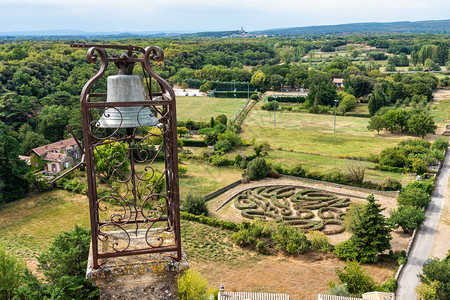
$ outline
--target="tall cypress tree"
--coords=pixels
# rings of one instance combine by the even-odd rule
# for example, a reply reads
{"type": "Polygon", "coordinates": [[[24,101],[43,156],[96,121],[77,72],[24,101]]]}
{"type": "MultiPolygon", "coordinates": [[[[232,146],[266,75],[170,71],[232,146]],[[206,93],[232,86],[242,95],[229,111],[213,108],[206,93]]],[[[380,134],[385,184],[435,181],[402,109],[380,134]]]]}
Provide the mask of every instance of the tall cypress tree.
{"type": "Polygon", "coordinates": [[[390,234],[390,229],[386,222],[386,218],[381,213],[384,209],[379,208],[381,205],[376,203],[373,195],[369,195],[367,198],[368,203],[363,210],[360,216],[360,221],[354,230],[354,233],[351,239],[356,248],[358,260],[363,263],[373,263],[377,262],[377,257],[379,253],[391,248],[390,241],[392,238],[390,234]]]}

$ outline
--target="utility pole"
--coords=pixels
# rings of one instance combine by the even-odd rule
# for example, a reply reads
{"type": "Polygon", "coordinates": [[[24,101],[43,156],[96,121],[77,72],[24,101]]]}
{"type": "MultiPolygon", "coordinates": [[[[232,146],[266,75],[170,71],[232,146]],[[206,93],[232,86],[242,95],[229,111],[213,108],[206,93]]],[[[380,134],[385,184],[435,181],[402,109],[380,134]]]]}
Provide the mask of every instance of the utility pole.
{"type": "Polygon", "coordinates": [[[235,105],[235,118],[234,118],[236,122],[237,113],[237,109],[236,96],[236,87],[234,90],[235,105]]]}
{"type": "Polygon", "coordinates": [[[335,134],[336,124],[336,106],[339,100],[335,99],[334,102],[335,102],[334,109],[334,132],[335,134]]]}
{"type": "Polygon", "coordinates": [[[276,107],[277,101],[276,103],[277,96],[273,97],[275,98],[274,105],[274,128],[276,128],[276,107]]]}

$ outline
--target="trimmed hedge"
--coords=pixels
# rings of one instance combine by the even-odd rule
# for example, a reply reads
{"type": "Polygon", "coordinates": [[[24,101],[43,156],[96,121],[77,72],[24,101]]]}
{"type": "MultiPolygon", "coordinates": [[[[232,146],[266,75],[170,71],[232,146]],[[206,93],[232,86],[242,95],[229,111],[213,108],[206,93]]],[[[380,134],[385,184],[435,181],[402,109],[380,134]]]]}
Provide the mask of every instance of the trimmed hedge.
{"type": "Polygon", "coordinates": [[[180,139],[183,141],[183,145],[185,146],[196,147],[206,147],[207,145],[205,141],[203,140],[192,140],[180,139]]]}
{"type": "Polygon", "coordinates": [[[225,229],[233,231],[238,231],[239,229],[239,225],[235,223],[232,222],[219,220],[207,217],[201,215],[199,216],[185,212],[181,211],[180,216],[182,219],[196,222],[222,229],[225,229]]]}
{"type": "Polygon", "coordinates": [[[268,102],[276,100],[277,102],[288,103],[304,103],[306,99],[304,96],[282,96],[276,97],[272,96],[268,96],[267,99],[268,102]]]}
{"type": "Polygon", "coordinates": [[[220,98],[234,98],[234,95],[236,95],[236,98],[248,98],[248,94],[247,91],[215,91],[212,93],[213,97],[220,98]]]}

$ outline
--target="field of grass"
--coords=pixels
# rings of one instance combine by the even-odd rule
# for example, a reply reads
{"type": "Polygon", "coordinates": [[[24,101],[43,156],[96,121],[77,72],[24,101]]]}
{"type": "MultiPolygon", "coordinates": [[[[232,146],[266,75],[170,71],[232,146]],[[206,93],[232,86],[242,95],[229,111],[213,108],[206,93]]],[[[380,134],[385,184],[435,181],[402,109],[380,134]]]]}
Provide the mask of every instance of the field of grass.
{"type": "MultiPolygon", "coordinates": [[[[176,98],[177,100],[177,118],[184,121],[189,119],[197,121],[209,121],[210,117],[215,117],[221,114],[225,114],[228,119],[234,119],[235,107],[235,98],[220,98],[202,97],[198,96],[194,97],[180,97],[180,96],[176,98]]],[[[248,99],[241,99],[237,98],[236,103],[237,113],[244,106],[248,99]]]]}
{"type": "Polygon", "coordinates": [[[376,132],[370,132],[367,130],[368,118],[348,117],[337,116],[336,121],[336,133],[333,133],[333,129],[334,115],[323,115],[283,112],[276,113],[276,128],[274,128],[273,112],[269,112],[260,110],[255,110],[247,119],[244,123],[242,137],[250,142],[253,138],[258,142],[268,142],[272,148],[276,149],[291,150],[313,154],[319,154],[334,157],[366,157],[371,153],[378,154],[382,149],[393,146],[409,136],[403,135],[383,134],[377,135],[376,132]]]}
{"type": "Polygon", "coordinates": [[[286,168],[291,168],[298,163],[304,165],[306,169],[325,172],[337,169],[346,174],[348,165],[355,164],[366,166],[365,175],[365,180],[376,181],[382,181],[387,178],[393,178],[399,180],[408,181],[411,179],[409,175],[404,174],[375,170],[371,170],[375,165],[375,163],[364,161],[354,161],[346,159],[302,153],[283,151],[276,151],[270,150],[268,153],[268,159],[286,168]]]}
{"type": "MultiPolygon", "coordinates": [[[[180,196],[182,200],[186,198],[187,194],[192,193],[204,196],[241,178],[242,170],[232,167],[216,167],[208,164],[202,161],[192,160],[182,161],[179,164],[186,167],[188,171],[185,175],[180,176],[179,182],[180,184],[180,196]]],[[[157,161],[152,165],[155,171],[161,172],[164,168],[163,163],[157,161]]],[[[146,165],[142,164],[138,166],[138,171],[142,171],[146,165]]]]}

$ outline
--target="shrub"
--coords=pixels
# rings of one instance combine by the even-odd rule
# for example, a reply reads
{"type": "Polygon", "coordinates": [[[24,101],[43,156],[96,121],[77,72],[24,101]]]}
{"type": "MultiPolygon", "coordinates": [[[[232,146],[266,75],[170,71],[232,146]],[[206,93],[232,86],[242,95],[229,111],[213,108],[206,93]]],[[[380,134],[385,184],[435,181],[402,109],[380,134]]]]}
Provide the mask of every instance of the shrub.
{"type": "Polygon", "coordinates": [[[404,154],[403,151],[397,148],[387,148],[383,150],[382,150],[380,154],[380,159],[379,157],[380,164],[395,167],[404,167],[406,162],[406,159],[404,154]]]}
{"type": "Polygon", "coordinates": [[[402,184],[398,181],[394,179],[390,178],[386,178],[381,184],[381,187],[383,191],[397,191],[401,189],[402,188],[402,184]]]}
{"type": "Polygon", "coordinates": [[[154,190],[153,191],[153,193],[158,194],[164,193],[165,191],[166,184],[165,183],[165,176],[159,172],[147,171],[143,174],[143,180],[144,178],[146,184],[146,188],[150,191],[154,190]]]}
{"type": "Polygon", "coordinates": [[[248,175],[251,180],[258,180],[266,177],[270,169],[266,162],[266,160],[258,157],[249,162],[247,167],[248,169],[248,175]]]}
{"type": "Polygon", "coordinates": [[[411,171],[417,174],[422,174],[427,172],[427,164],[423,159],[419,158],[415,157],[417,158],[408,159],[408,164],[410,167],[411,171]]]}
{"type": "Polygon", "coordinates": [[[394,278],[388,278],[386,282],[381,285],[381,287],[382,291],[394,293],[397,290],[398,284],[397,280],[394,278]]]}
{"type": "Polygon", "coordinates": [[[410,206],[423,207],[427,207],[431,199],[430,195],[421,189],[414,187],[410,187],[402,190],[398,198],[397,199],[398,204],[401,205],[410,206]]]}
{"type": "Polygon", "coordinates": [[[373,279],[367,274],[365,270],[361,269],[361,267],[359,263],[355,261],[350,261],[342,268],[336,268],[335,270],[336,274],[341,282],[347,284],[347,288],[350,293],[355,294],[359,296],[364,293],[369,292],[374,290],[377,286],[373,279]]]}
{"type": "Polygon", "coordinates": [[[230,166],[234,164],[234,160],[231,160],[227,159],[227,157],[223,155],[224,156],[216,155],[212,155],[209,160],[212,165],[219,166],[230,166]]]}
{"type": "Polygon", "coordinates": [[[390,211],[390,217],[387,222],[394,228],[401,227],[405,233],[411,230],[413,230],[420,226],[420,225],[425,219],[425,215],[421,208],[412,206],[399,206],[397,210],[390,211]]]}
{"type": "Polygon", "coordinates": [[[329,295],[342,296],[349,297],[353,295],[348,291],[347,287],[347,284],[343,283],[336,285],[335,284],[331,282],[330,284],[329,282],[330,287],[330,291],[327,294],[329,295]]]}
{"type": "Polygon", "coordinates": [[[185,271],[178,281],[178,294],[180,300],[206,300],[211,299],[212,290],[208,290],[208,283],[206,279],[201,275],[197,272],[190,269],[185,271]]]}
{"type": "Polygon", "coordinates": [[[220,122],[220,124],[227,125],[227,120],[228,122],[226,115],[222,114],[220,115],[218,115],[215,119],[215,124],[219,124],[220,122]]]}
{"type": "Polygon", "coordinates": [[[228,152],[232,147],[231,143],[227,140],[218,140],[215,144],[214,146],[214,150],[219,151],[228,152]]]}
{"type": "Polygon", "coordinates": [[[290,254],[298,254],[303,253],[307,251],[309,247],[309,243],[305,235],[295,228],[282,223],[277,225],[274,231],[271,236],[277,248],[286,252],[290,254]]]}
{"type": "Polygon", "coordinates": [[[199,195],[189,194],[188,194],[186,198],[182,203],[182,205],[181,210],[182,210],[188,213],[196,215],[205,215],[205,217],[208,213],[208,209],[205,201],[204,198],[199,195]]]}
{"type": "Polygon", "coordinates": [[[307,171],[306,170],[303,166],[302,164],[297,164],[290,170],[289,175],[293,176],[302,177],[304,177],[305,176],[307,171]]]}
{"type": "Polygon", "coordinates": [[[242,145],[242,141],[241,137],[237,134],[230,130],[226,130],[226,131],[218,135],[218,139],[219,141],[226,140],[229,142],[232,147],[234,147],[242,145]]]}
{"type": "Polygon", "coordinates": [[[336,245],[334,250],[334,254],[341,259],[350,260],[356,260],[357,256],[358,256],[358,252],[355,245],[351,240],[347,240],[336,245]]]}
{"type": "Polygon", "coordinates": [[[278,110],[279,106],[279,103],[276,101],[272,101],[265,103],[261,108],[264,110],[270,110],[268,111],[278,110]]]}
{"type": "Polygon", "coordinates": [[[196,215],[188,213],[184,211],[181,211],[180,214],[181,218],[187,220],[196,222],[200,223],[214,227],[233,231],[238,231],[239,229],[239,225],[235,223],[227,221],[224,221],[212,218],[207,217],[203,215],[196,215]]]}
{"type": "Polygon", "coordinates": [[[448,141],[446,137],[439,137],[433,142],[432,147],[433,150],[438,150],[443,151],[447,150],[448,146],[449,146],[448,141]]]}
{"type": "Polygon", "coordinates": [[[318,231],[313,231],[306,234],[306,235],[310,243],[310,249],[313,250],[328,253],[326,252],[331,252],[333,248],[329,241],[328,237],[322,232],[318,231]]]}
{"type": "Polygon", "coordinates": [[[181,176],[185,175],[188,171],[187,167],[179,165],[178,168],[179,175],[181,176]]]}
{"type": "Polygon", "coordinates": [[[408,184],[405,188],[406,189],[414,188],[418,188],[424,191],[429,195],[431,196],[435,186],[432,181],[433,180],[429,180],[427,181],[414,181],[408,184]]]}
{"type": "Polygon", "coordinates": [[[23,280],[22,275],[25,270],[25,265],[14,257],[9,254],[0,246],[0,299],[12,299],[14,295],[16,290],[21,284],[23,280]]]}
{"type": "Polygon", "coordinates": [[[366,165],[359,162],[355,162],[351,161],[353,162],[346,162],[347,176],[350,181],[362,183],[363,182],[365,173],[366,165]]]}

